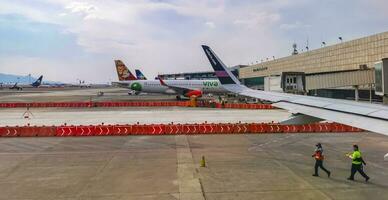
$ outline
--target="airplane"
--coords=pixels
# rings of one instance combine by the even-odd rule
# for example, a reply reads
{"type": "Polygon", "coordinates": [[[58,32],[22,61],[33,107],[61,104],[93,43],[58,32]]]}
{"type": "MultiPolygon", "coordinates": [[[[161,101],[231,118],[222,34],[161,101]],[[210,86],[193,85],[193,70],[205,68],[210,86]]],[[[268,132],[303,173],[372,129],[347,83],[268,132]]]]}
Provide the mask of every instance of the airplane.
{"type": "Polygon", "coordinates": [[[139,69],[135,69],[135,73],[136,73],[137,80],[147,80],[147,79],[144,75],[139,69]]]}
{"type": "Polygon", "coordinates": [[[200,97],[204,94],[223,94],[227,92],[221,85],[217,79],[211,80],[159,80],[140,80],[131,78],[131,73],[122,61],[116,60],[115,63],[119,81],[117,82],[112,82],[112,85],[115,85],[119,87],[131,89],[137,95],[144,92],[147,93],[154,93],[176,95],[176,97],[179,101],[183,97],[189,98],[193,96],[200,97]]]}
{"type": "Polygon", "coordinates": [[[365,130],[386,135],[388,135],[388,106],[347,100],[332,99],[328,98],[299,95],[294,94],[254,90],[242,85],[239,81],[228,69],[225,65],[213,51],[209,46],[201,45],[217,77],[222,85],[227,91],[243,96],[251,97],[272,102],[273,106],[290,111],[292,113],[291,118],[280,123],[283,124],[304,124],[318,122],[327,120],[359,128],[365,130]]]}
{"type": "MultiPolygon", "coordinates": [[[[43,76],[42,74],[36,81],[29,85],[26,86],[31,86],[35,88],[39,87],[40,85],[41,87],[43,76]]],[[[18,86],[18,85],[17,81],[13,86],[8,89],[12,90],[14,89],[19,90],[23,90],[23,87],[27,87],[25,86],[18,86]]]]}

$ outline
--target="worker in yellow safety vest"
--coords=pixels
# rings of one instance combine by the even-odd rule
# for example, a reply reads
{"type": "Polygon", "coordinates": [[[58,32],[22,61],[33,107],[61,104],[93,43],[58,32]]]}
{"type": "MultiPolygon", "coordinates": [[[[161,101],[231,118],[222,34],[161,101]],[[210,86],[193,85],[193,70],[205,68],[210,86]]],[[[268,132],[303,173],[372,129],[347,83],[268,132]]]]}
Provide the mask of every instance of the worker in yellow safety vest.
{"type": "Polygon", "coordinates": [[[347,155],[352,161],[351,170],[351,174],[348,180],[354,180],[354,175],[355,175],[357,171],[364,177],[366,182],[371,178],[364,173],[362,164],[366,164],[362,158],[361,151],[360,153],[358,145],[353,145],[354,152],[352,153],[348,153],[347,155]]]}

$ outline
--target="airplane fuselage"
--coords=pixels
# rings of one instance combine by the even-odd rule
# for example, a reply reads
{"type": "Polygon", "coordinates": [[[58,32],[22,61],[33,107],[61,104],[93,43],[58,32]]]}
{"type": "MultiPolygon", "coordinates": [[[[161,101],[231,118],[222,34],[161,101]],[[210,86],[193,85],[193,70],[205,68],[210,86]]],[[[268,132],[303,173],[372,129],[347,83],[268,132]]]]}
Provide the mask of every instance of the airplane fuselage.
{"type": "MultiPolygon", "coordinates": [[[[178,87],[185,88],[192,90],[201,90],[204,94],[208,93],[217,94],[224,93],[228,93],[223,87],[218,80],[165,80],[166,85],[178,87]]],[[[174,90],[161,84],[159,80],[135,80],[131,81],[120,81],[120,83],[125,83],[126,88],[139,92],[151,93],[174,94],[179,94],[174,90]]]]}

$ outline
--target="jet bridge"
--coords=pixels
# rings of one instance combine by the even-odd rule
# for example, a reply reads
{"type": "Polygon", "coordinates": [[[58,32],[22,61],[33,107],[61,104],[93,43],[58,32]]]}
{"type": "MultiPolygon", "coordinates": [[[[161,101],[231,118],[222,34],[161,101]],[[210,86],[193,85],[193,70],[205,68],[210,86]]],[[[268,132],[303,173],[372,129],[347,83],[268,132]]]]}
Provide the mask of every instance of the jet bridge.
{"type": "Polygon", "coordinates": [[[325,73],[310,74],[306,75],[306,90],[326,89],[329,88],[338,88],[350,86],[360,86],[374,84],[374,70],[370,69],[364,70],[351,70],[335,72],[325,73]]]}
{"type": "Polygon", "coordinates": [[[374,67],[375,69],[375,94],[383,97],[383,102],[384,104],[388,104],[388,58],[385,58],[381,60],[383,61],[376,62],[374,67]]]}

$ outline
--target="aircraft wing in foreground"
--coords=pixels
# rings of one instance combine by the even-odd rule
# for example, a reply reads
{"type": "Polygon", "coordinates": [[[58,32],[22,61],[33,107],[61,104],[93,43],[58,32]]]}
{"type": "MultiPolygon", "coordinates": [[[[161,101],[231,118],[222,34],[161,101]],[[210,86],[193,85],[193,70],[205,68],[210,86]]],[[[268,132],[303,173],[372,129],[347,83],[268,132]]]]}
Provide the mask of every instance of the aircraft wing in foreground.
{"type": "Polygon", "coordinates": [[[388,135],[388,106],[382,105],[334,99],[291,94],[265,91],[254,90],[240,84],[238,80],[228,69],[225,65],[209,47],[204,45],[202,47],[214,70],[217,77],[225,89],[231,92],[244,96],[251,97],[273,102],[272,106],[288,110],[293,113],[293,117],[283,122],[285,124],[303,124],[326,120],[332,121],[344,124],[385,135],[388,135]]]}

